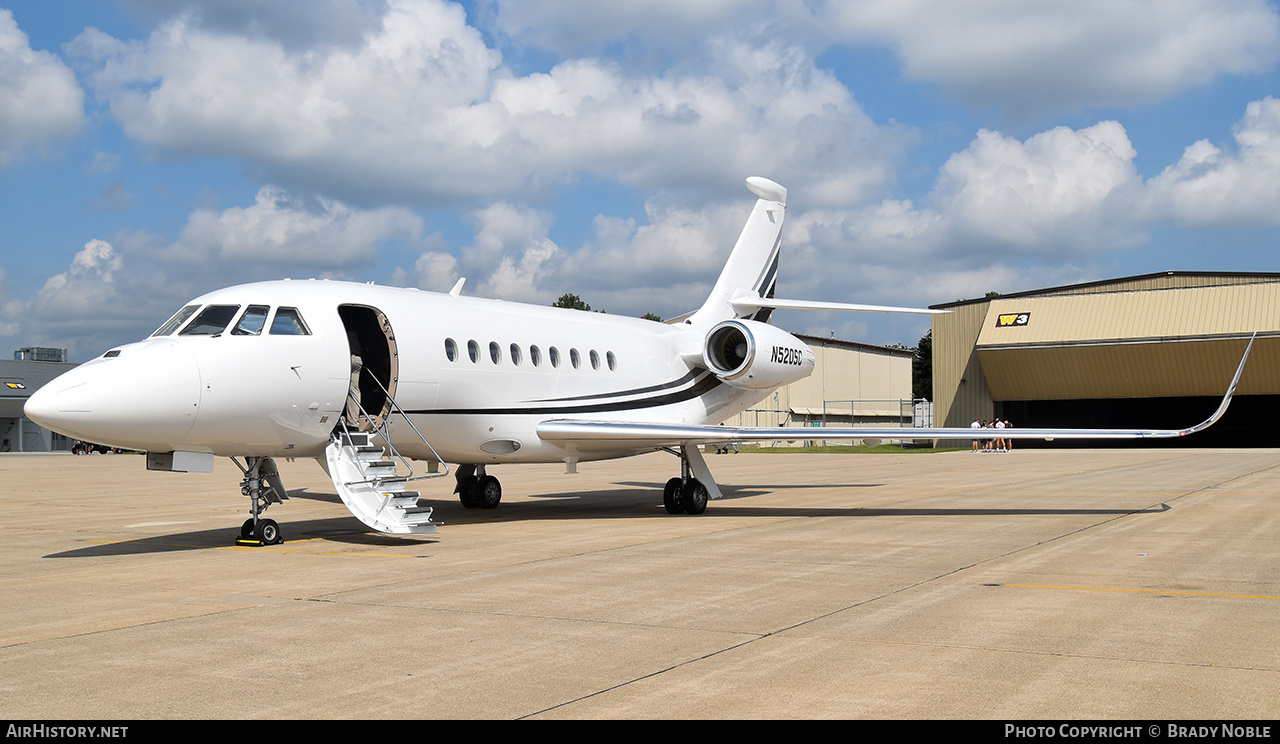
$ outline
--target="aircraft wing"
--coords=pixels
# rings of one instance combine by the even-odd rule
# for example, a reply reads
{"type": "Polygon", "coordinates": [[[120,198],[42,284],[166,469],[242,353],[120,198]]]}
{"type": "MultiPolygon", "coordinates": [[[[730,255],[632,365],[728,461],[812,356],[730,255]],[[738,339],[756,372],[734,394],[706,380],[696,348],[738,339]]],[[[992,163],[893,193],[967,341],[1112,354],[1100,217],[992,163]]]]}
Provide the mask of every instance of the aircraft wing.
{"type": "Polygon", "coordinates": [[[1184,429],[981,428],[845,427],[802,428],[794,427],[740,427],[571,420],[547,420],[537,426],[538,437],[546,441],[613,442],[638,445],[663,446],[774,440],[945,439],[1118,439],[1177,438],[1208,428],[1224,415],[1232,399],[1256,337],[1254,333],[1230,385],[1217,410],[1203,422],[1184,429]]]}

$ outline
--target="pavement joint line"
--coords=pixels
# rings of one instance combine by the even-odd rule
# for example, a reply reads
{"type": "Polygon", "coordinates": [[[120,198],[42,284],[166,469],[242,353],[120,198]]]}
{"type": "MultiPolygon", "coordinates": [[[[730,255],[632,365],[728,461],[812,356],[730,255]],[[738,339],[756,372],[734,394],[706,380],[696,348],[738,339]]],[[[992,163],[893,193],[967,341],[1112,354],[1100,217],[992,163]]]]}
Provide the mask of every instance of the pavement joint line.
{"type": "Polygon", "coordinates": [[[515,720],[522,720],[548,713],[573,704],[591,699],[628,686],[675,670],[694,663],[715,657],[721,654],[746,646],[773,634],[769,633],[745,640],[740,643],[719,649],[697,657],[690,658],[665,668],[642,675],[551,706],[516,717],[515,720]]]}
{"type": "Polygon", "coordinates": [[[0,649],[11,649],[53,642],[58,642],[76,638],[81,638],[142,628],[189,620],[195,618],[211,617],[233,612],[240,612],[254,607],[257,605],[245,605],[235,607],[166,618],[105,628],[89,631],[55,636],[51,636],[0,645],[0,649]]]}

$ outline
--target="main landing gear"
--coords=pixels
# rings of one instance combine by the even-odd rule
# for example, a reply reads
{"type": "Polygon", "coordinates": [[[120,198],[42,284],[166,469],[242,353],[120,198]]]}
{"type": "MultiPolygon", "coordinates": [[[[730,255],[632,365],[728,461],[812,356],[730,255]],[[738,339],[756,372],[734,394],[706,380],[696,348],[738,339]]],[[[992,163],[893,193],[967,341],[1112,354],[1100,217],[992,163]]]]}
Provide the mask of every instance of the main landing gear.
{"type": "Polygon", "coordinates": [[[278,525],[274,520],[261,518],[261,514],[272,504],[281,503],[287,496],[274,461],[269,457],[246,457],[246,463],[243,467],[234,457],[230,459],[245,473],[241,485],[242,494],[250,498],[252,516],[242,524],[236,545],[263,546],[283,543],[278,525]]]}
{"type": "MultiPolygon", "coordinates": [[[[664,485],[663,503],[667,513],[697,515],[705,512],[710,500],[723,497],[697,445],[681,445],[678,452],[672,448],[661,448],[681,458],[681,476],[672,478],[664,485]]],[[[460,464],[455,471],[456,485],[454,490],[463,506],[469,509],[493,509],[500,504],[502,493],[501,485],[496,477],[486,474],[484,464],[476,465],[460,464]]]]}
{"type": "Polygon", "coordinates": [[[664,506],[667,512],[671,514],[686,513],[696,515],[705,512],[709,498],[707,487],[695,478],[685,479],[677,477],[669,479],[664,488],[664,506]]]}
{"type": "Polygon", "coordinates": [[[455,472],[456,484],[454,492],[459,495],[460,501],[465,508],[472,509],[476,508],[493,509],[499,505],[502,493],[501,484],[497,478],[486,474],[484,465],[460,465],[455,472]]]}
{"type": "Polygon", "coordinates": [[[716,487],[696,445],[682,446],[679,455],[681,459],[681,476],[672,478],[664,486],[663,501],[666,511],[671,514],[685,513],[695,515],[704,513],[711,495],[711,490],[716,487]],[[702,476],[711,487],[695,476],[695,470],[703,471],[702,476]]]}

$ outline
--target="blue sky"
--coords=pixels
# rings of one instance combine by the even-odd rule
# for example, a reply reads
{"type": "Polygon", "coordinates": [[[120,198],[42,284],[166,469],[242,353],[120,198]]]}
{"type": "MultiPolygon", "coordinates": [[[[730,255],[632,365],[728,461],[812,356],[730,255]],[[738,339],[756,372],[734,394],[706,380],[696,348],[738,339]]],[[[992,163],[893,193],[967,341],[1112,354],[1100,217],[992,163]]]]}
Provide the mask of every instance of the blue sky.
{"type": "MultiPolygon", "coordinates": [[[[224,285],[283,277],[330,277],[443,290],[465,275],[468,293],[544,304],[569,291],[610,313],[674,315],[695,308],[708,291],[753,201],[742,180],[762,174],[789,188],[780,297],[920,306],[982,295],[1165,270],[1276,271],[1274,244],[1280,235],[1280,17],[1274,2],[1189,0],[868,0],[838,3],[819,0],[656,0],[638,3],[399,0],[117,0],[0,2],[0,342],[67,347],[76,361],[146,335],[189,298],[224,285]]],[[[788,311],[774,316],[788,330],[875,343],[916,343],[928,320],[788,311]]]]}

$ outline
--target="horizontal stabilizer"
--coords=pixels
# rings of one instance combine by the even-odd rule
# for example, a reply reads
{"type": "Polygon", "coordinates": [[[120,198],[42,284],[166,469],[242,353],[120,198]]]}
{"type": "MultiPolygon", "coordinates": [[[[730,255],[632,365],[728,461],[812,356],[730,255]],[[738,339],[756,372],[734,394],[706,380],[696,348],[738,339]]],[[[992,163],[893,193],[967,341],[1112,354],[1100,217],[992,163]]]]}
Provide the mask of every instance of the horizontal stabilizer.
{"type": "Polygon", "coordinates": [[[764,298],[757,296],[744,296],[732,300],[731,305],[738,314],[748,315],[762,308],[814,310],[857,312],[926,314],[945,314],[951,311],[941,310],[860,304],[840,303],[819,301],[764,298]]]}

